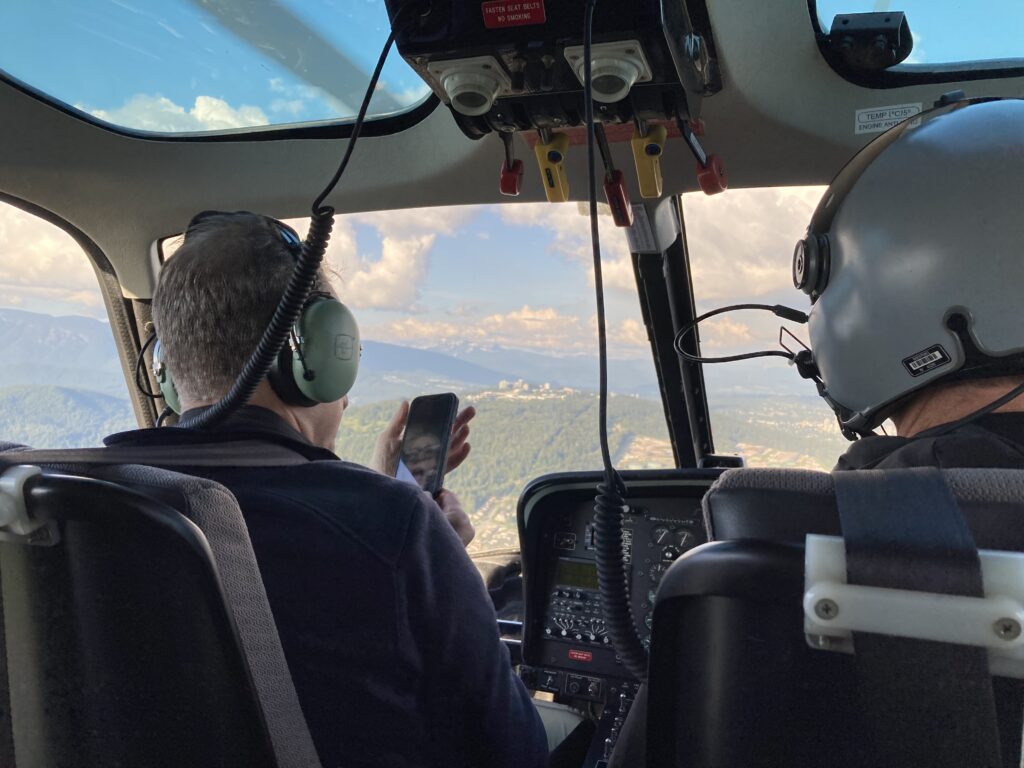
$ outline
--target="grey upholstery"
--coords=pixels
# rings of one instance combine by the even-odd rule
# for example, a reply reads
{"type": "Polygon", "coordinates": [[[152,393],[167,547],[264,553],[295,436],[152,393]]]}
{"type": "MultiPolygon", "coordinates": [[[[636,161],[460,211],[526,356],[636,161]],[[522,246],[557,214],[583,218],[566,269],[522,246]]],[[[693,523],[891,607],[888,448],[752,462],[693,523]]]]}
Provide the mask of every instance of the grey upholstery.
{"type": "MultiPolygon", "coordinates": [[[[807,533],[841,535],[832,476],[828,473],[803,470],[746,468],[725,471],[704,496],[703,507],[710,540],[753,539],[802,543],[807,533]]],[[[1024,525],[1008,525],[1006,521],[1018,519],[1024,524],[1024,515],[1016,507],[1024,502],[1024,471],[1009,469],[951,469],[942,471],[979,548],[1009,551],[1024,551],[1024,525]]]]}
{"type": "Polygon", "coordinates": [[[148,489],[171,490],[181,495],[184,503],[174,506],[198,526],[207,538],[239,633],[280,768],[319,768],[320,764],[290,675],[245,524],[234,496],[224,487],[214,482],[151,467],[125,465],[90,469],[91,476],[144,491],[148,489]]]}
{"type": "MultiPolygon", "coordinates": [[[[294,688],[245,524],[235,498],[226,488],[214,482],[156,468],[134,465],[92,467],[67,465],[47,465],[53,470],[91,477],[129,487],[169,503],[198,527],[207,539],[239,634],[280,768],[320,768],[320,763],[294,688]]],[[[8,443],[0,443],[0,452],[26,448],[8,443]]]]}

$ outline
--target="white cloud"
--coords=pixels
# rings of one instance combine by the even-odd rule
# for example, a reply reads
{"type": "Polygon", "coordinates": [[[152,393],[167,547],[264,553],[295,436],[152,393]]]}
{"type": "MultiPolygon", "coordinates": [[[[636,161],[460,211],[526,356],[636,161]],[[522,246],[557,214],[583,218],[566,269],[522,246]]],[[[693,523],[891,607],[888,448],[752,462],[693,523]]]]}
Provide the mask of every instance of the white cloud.
{"type": "MultiPolygon", "coordinates": [[[[580,264],[593,281],[593,256],[589,218],[585,206],[572,203],[553,204],[543,203],[527,203],[523,204],[507,204],[498,206],[498,212],[503,223],[515,226],[544,228],[551,236],[550,251],[580,264]]],[[[605,288],[633,293],[636,289],[631,258],[624,232],[613,226],[609,210],[606,204],[599,206],[601,226],[602,270],[605,288]]]]}
{"type": "Polygon", "coordinates": [[[426,342],[433,344],[453,341],[485,343],[520,349],[551,352],[583,352],[592,350],[593,342],[580,318],[562,313],[551,307],[533,307],[525,305],[513,312],[492,314],[470,322],[433,321],[414,318],[403,318],[384,325],[368,329],[368,337],[405,343],[426,342]]]}
{"type": "Polygon", "coordinates": [[[622,347],[638,349],[649,349],[649,341],[646,328],[641,321],[633,318],[627,318],[616,327],[609,329],[609,339],[610,345],[617,345],[622,347]]]}
{"type": "Polygon", "coordinates": [[[79,108],[89,112],[96,117],[113,124],[139,130],[166,132],[192,132],[236,129],[266,125],[270,122],[260,107],[244,105],[235,108],[223,99],[202,95],[196,97],[193,105],[188,109],[163,96],[138,94],[129,99],[120,107],[112,109],[98,109],[88,110],[79,104],[79,108]]]}
{"type": "Polygon", "coordinates": [[[289,120],[298,121],[312,119],[325,119],[330,117],[355,115],[357,110],[319,88],[305,83],[289,83],[278,77],[267,80],[269,90],[279,96],[271,101],[269,108],[272,113],[285,116],[289,120]]]}
{"type": "Polygon", "coordinates": [[[700,330],[702,350],[718,350],[727,349],[752,342],[754,338],[754,334],[749,326],[745,323],[720,316],[703,323],[700,330]]]}
{"type": "Polygon", "coordinates": [[[752,300],[757,297],[782,290],[793,291],[794,301],[799,297],[791,283],[791,260],[794,245],[803,236],[812,214],[824,191],[822,186],[733,190],[711,197],[698,193],[684,196],[684,208],[695,295],[702,302],[712,301],[721,302],[752,300]]]}
{"type": "MultiPolygon", "coordinates": [[[[327,262],[338,279],[338,290],[345,302],[356,309],[381,309],[418,313],[423,309],[417,304],[426,275],[430,256],[438,235],[453,235],[477,212],[471,207],[443,207],[351,214],[337,217],[326,255],[327,262]],[[357,224],[372,227],[377,233],[380,244],[380,255],[360,253],[356,233],[357,224]]],[[[298,219],[287,222],[304,238],[309,219],[298,219]]]]}
{"type": "Polygon", "coordinates": [[[86,314],[105,318],[102,298],[94,271],[83,249],[65,232],[52,224],[10,205],[0,203],[0,300],[3,304],[56,313],[61,312],[86,314]]]}

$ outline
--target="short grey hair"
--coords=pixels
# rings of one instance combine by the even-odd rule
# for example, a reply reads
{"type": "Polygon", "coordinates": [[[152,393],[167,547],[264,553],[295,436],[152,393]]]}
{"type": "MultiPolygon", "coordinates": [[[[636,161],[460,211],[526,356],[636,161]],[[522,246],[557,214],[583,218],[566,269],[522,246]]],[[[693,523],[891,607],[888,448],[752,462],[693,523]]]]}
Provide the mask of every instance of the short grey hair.
{"type": "MultiPolygon", "coordinates": [[[[281,235],[279,223],[267,217],[241,211],[240,213],[208,215],[190,228],[181,246],[163,267],[153,299],[153,321],[161,346],[161,355],[184,402],[213,402],[226,394],[255,349],[278,304],[296,261],[281,235]]],[[[326,277],[322,272],[315,291],[329,291],[326,277]]]]}

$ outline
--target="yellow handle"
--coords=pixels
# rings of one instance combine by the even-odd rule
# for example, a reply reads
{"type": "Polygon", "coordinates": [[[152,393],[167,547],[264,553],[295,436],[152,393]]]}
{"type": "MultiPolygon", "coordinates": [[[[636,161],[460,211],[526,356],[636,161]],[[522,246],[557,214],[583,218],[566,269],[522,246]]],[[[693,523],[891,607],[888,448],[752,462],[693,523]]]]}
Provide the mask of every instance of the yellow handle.
{"type": "Polygon", "coordinates": [[[564,165],[569,145],[569,136],[563,133],[554,133],[547,144],[538,141],[534,148],[547,198],[549,202],[566,202],[569,198],[569,184],[564,165]]]}
{"type": "Polygon", "coordinates": [[[657,125],[650,128],[646,136],[640,136],[635,127],[631,144],[642,198],[657,198],[661,196],[663,187],[662,175],[660,165],[660,158],[667,140],[667,128],[662,125],[657,125]]]}

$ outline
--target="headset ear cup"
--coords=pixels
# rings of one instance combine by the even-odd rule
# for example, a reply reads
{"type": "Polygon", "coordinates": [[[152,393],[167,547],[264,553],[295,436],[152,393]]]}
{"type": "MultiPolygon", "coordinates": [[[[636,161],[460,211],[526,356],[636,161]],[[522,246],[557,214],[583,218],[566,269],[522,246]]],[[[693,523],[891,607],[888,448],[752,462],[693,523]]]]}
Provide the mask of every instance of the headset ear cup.
{"type": "Polygon", "coordinates": [[[176,414],[181,414],[180,398],[170,372],[162,358],[161,342],[157,339],[153,352],[153,373],[165,402],[176,414]]]}
{"type": "Polygon", "coordinates": [[[311,407],[317,405],[317,402],[305,396],[298,386],[293,373],[293,362],[294,354],[287,342],[282,348],[268,373],[268,381],[273,390],[286,404],[303,407],[311,407]]]}
{"type": "Polygon", "coordinates": [[[792,275],[794,286],[815,299],[821,294],[828,282],[830,260],[829,255],[829,243],[827,235],[810,234],[798,242],[794,250],[792,269],[792,275]]]}
{"type": "Polygon", "coordinates": [[[355,317],[346,306],[332,297],[322,296],[308,303],[293,331],[301,353],[297,354],[286,344],[267,377],[277,394],[288,404],[309,407],[317,404],[337,401],[349,392],[356,379],[361,351],[359,332],[355,317]]]}

